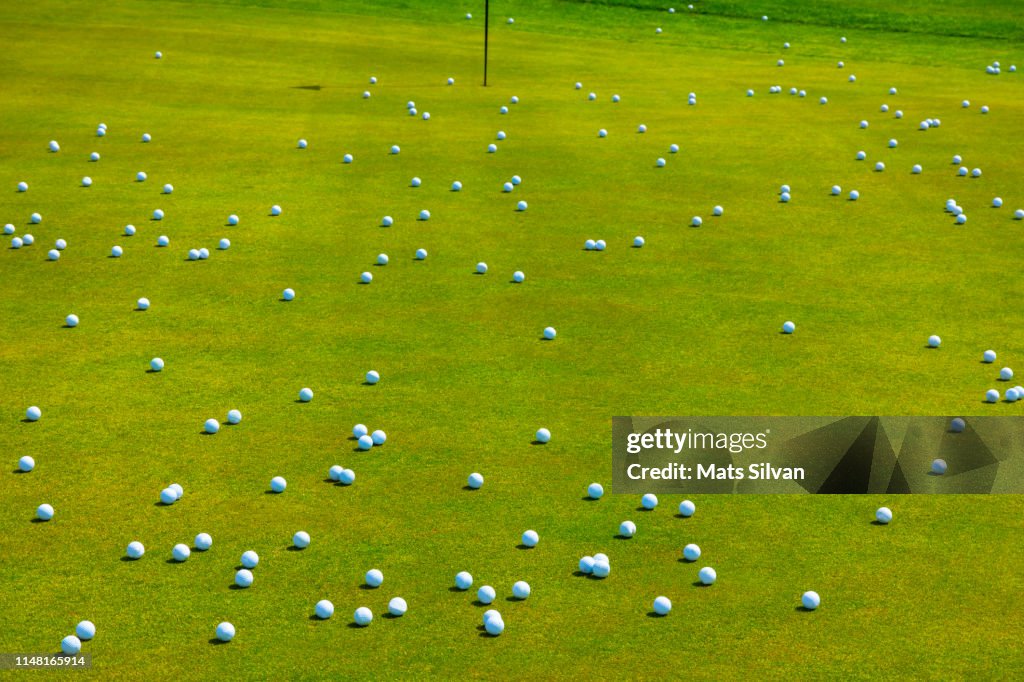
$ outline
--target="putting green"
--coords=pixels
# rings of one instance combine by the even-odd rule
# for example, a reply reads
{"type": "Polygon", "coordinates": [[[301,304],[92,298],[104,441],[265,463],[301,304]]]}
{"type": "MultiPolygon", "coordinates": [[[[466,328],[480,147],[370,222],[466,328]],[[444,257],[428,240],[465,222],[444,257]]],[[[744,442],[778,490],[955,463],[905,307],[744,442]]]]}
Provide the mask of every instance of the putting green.
{"type": "Polygon", "coordinates": [[[677,497],[640,512],[638,495],[583,501],[589,482],[611,483],[611,416],[686,414],[1022,414],[1023,403],[982,404],[1002,365],[1024,372],[1019,251],[1024,109],[1022,86],[1024,19],[1013,2],[904,3],[708,2],[669,15],[659,4],[492,2],[490,87],[480,87],[483,7],[438,2],[37,2],[5,8],[0,139],[0,221],[37,237],[34,246],[0,250],[0,451],[0,652],[53,652],[82,618],[96,623],[97,637],[83,647],[103,677],[593,677],[886,676],[894,669],[915,677],[997,677],[1024,666],[1017,616],[1022,609],[1021,497],[695,497],[696,515],[676,519],[677,497]],[[486,637],[475,588],[494,586],[507,631],[486,637]],[[386,445],[361,453],[349,437],[356,422],[388,432],[386,445]],[[608,553],[612,572],[604,581],[574,575],[580,557],[608,553]],[[171,548],[206,531],[215,542],[182,564],[169,563],[171,548]],[[260,553],[252,588],[230,589],[242,551],[260,553]],[[244,421],[204,437],[203,422],[241,410],[244,421]],[[356,471],[349,488],[324,481],[333,463],[356,471]],[[956,178],[952,154],[985,172],[980,179],[956,178]],[[159,492],[173,482],[185,487],[182,501],[158,507],[159,492]],[[953,196],[971,218],[960,228],[942,208],[953,196]],[[221,620],[238,630],[230,645],[210,644],[221,620]],[[822,595],[817,613],[797,611],[804,590],[822,595]],[[368,629],[348,626],[360,605],[376,614],[368,629]],[[402,619],[382,618],[395,595],[410,605],[402,619]],[[667,618],[647,617],[660,594],[675,605],[667,618]],[[693,586],[703,565],[718,571],[714,587],[693,586]],[[319,599],[335,603],[333,620],[311,618],[319,599]],[[474,574],[471,592],[451,591],[459,570],[474,574]],[[147,546],[141,561],[121,560],[132,539],[147,546]],[[515,580],[531,584],[529,600],[509,602],[515,580]],[[870,524],[883,503],[896,515],[887,528],[870,524]],[[360,588],[368,569],[384,571],[380,589],[360,588]],[[678,561],[691,541],[704,552],[696,565],[678,561]],[[37,460],[32,474],[11,473],[22,454],[37,460]],[[806,89],[807,97],[767,94],[771,85],[806,89]],[[55,506],[53,521],[31,522],[40,503],[55,506]],[[45,260],[56,238],[69,242],[58,263],[45,260]],[[540,533],[537,548],[516,548],[525,529],[540,533]],[[634,539],[614,539],[625,519],[638,526],[634,539]],[[305,551],[289,549],[298,530],[313,538],[305,551]],[[209,261],[187,262],[189,248],[210,248],[209,261]],[[606,252],[584,252],[585,239],[606,239],[606,252]],[[272,476],[288,479],[284,494],[267,494],[272,476]],[[479,491],[463,489],[472,471],[486,477],[479,491]],[[43,409],[39,423],[21,422],[28,405],[43,409]],[[530,444],[539,427],[551,429],[550,444],[530,444]],[[501,187],[514,173],[524,180],[510,195],[501,187]],[[938,130],[916,130],[924,118],[941,118],[938,130]],[[995,366],[979,363],[986,348],[1000,353],[995,366]],[[793,187],[789,204],[777,200],[781,183],[793,187]],[[153,356],[165,359],[162,373],[146,372],[153,356]],[[929,334],[943,337],[941,350],[925,349],[929,334]],[[409,99],[430,121],[405,113],[409,99]],[[998,58],[1002,75],[983,71],[998,58]]]}

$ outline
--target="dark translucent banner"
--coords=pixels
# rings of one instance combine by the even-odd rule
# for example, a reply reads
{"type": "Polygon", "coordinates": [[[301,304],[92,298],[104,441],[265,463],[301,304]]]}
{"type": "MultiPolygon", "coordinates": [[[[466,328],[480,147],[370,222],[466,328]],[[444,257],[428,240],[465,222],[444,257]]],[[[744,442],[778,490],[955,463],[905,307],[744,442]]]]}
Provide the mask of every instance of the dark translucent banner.
{"type": "Polygon", "coordinates": [[[613,493],[652,493],[829,494],[953,494],[1024,493],[1024,417],[663,417],[613,417],[613,493]]]}

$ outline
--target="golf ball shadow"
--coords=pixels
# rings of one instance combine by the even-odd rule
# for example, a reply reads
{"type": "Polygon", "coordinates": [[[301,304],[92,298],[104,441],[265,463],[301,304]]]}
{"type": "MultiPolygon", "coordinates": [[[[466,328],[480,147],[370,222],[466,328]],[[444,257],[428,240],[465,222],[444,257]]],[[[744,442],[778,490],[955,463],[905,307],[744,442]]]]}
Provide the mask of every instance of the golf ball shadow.
{"type": "Polygon", "coordinates": [[[645,614],[649,618],[662,618],[668,615],[669,614],[660,614],[654,611],[650,611],[645,614]]]}

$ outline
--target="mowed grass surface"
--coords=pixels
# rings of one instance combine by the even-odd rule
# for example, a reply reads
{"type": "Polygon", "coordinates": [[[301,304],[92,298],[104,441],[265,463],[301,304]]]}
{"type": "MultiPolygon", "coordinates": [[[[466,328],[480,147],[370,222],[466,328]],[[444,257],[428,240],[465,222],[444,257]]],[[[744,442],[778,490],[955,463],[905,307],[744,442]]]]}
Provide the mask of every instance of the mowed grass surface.
{"type": "Polygon", "coordinates": [[[1019,256],[1023,109],[1019,76],[1005,70],[1023,55],[1000,33],[976,40],[790,23],[776,3],[750,17],[661,15],[628,8],[514,4],[515,26],[493,17],[492,87],[480,88],[480,9],[341,5],[249,7],[200,3],[39,3],[6,11],[0,152],[0,220],[37,237],[34,247],[0,252],[0,445],[7,456],[0,487],[0,651],[53,651],[81,618],[95,621],[94,672],[116,677],[525,676],[655,677],[667,674],[881,676],[892,671],[931,677],[1003,675],[1022,666],[1019,497],[699,497],[693,519],[675,518],[676,497],[645,513],[634,495],[582,501],[590,481],[610,482],[610,416],[620,414],[1021,414],[1020,404],[980,404],[1002,365],[1024,367],[1019,256]],[[482,636],[475,587],[494,585],[508,630],[498,639],[482,636]],[[357,421],[388,431],[387,445],[361,454],[347,437],[357,421]],[[597,552],[611,556],[612,575],[602,582],[573,575],[579,557],[597,552]],[[180,565],[168,564],[171,546],[210,532],[215,546],[180,565]],[[261,554],[252,589],[229,590],[242,551],[261,554]],[[201,423],[235,407],[246,415],[243,424],[203,437],[201,423]],[[357,471],[349,489],[323,482],[335,462],[357,471]],[[186,497],[169,509],[156,506],[161,488],[183,484],[186,497]],[[966,209],[970,222],[958,228],[941,207],[951,195],[966,209]],[[365,604],[377,615],[369,629],[348,628],[351,612],[365,604]],[[985,171],[979,180],[956,178],[952,154],[985,171]],[[230,646],[209,644],[222,619],[239,630],[230,646]],[[692,585],[702,565],[715,566],[720,582],[706,590],[692,585]],[[392,595],[410,602],[404,619],[381,618],[392,595]],[[823,595],[818,613],[795,610],[807,588],[823,595]],[[660,593],[675,603],[669,618],[646,617],[660,593]],[[148,550],[139,562],[121,561],[126,544],[137,538],[148,550]],[[460,569],[477,579],[469,594],[449,591],[460,569]],[[506,602],[519,578],[534,587],[529,601],[506,602]],[[316,601],[333,600],[335,619],[310,620],[316,601]],[[366,569],[386,574],[380,590],[359,589],[366,569]],[[807,98],[766,94],[773,84],[806,88],[807,98]],[[705,551],[696,566],[678,562],[688,541],[705,551]],[[870,524],[881,503],[896,512],[889,528],[870,524]],[[44,260],[57,237],[70,243],[58,264],[44,260]],[[49,524],[30,522],[43,501],[57,508],[49,524]],[[533,551],[515,547],[528,527],[541,533],[533,551]],[[627,517],[639,526],[632,541],[613,539],[627,517]],[[312,534],[310,549],[288,551],[297,530],[312,534]],[[24,453],[38,461],[32,474],[11,473],[24,453]],[[472,470],[487,478],[481,491],[462,490],[472,470]],[[276,474],[290,482],[283,495],[264,494],[276,474]],[[607,240],[606,253],[582,252],[586,238],[607,240]],[[211,248],[210,261],[186,262],[187,250],[211,248]],[[554,433],[550,445],[530,445],[541,425],[554,433]],[[495,155],[484,151],[499,129],[509,134],[495,155]],[[20,422],[33,403],[44,410],[40,423],[20,422]],[[508,196],[500,185],[515,173],[524,183],[508,196]],[[987,347],[1001,354],[995,367],[978,363],[987,347]],[[943,119],[938,131],[915,130],[928,116],[943,119]],[[145,372],[154,355],[168,363],[160,375],[145,372]],[[793,186],[793,202],[777,203],[781,183],[793,186]],[[303,385],[317,392],[311,404],[295,403],[303,385]],[[361,385],[370,368],[382,372],[379,386],[361,385]],[[983,74],[992,59],[1003,61],[1003,76],[983,74]],[[923,349],[933,332],[943,337],[941,351],[923,349]],[[405,115],[410,98],[431,121],[405,115]],[[554,343],[539,341],[547,324],[560,331],[554,343]],[[798,324],[795,336],[777,334],[786,318],[798,324]],[[149,312],[132,311],[140,295],[153,301],[149,312]],[[299,294],[291,304],[277,300],[286,286],[299,294]],[[61,328],[72,311],[82,319],[77,329],[61,328]]]}

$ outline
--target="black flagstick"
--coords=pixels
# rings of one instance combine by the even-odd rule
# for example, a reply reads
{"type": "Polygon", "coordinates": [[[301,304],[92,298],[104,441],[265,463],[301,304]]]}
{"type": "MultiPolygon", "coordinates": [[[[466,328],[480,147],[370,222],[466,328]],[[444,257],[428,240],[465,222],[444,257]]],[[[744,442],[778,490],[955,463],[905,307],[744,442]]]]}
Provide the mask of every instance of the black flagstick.
{"type": "Polygon", "coordinates": [[[487,73],[488,51],[488,39],[489,17],[489,0],[485,0],[485,20],[484,43],[484,72],[483,85],[487,87],[487,73]]]}

